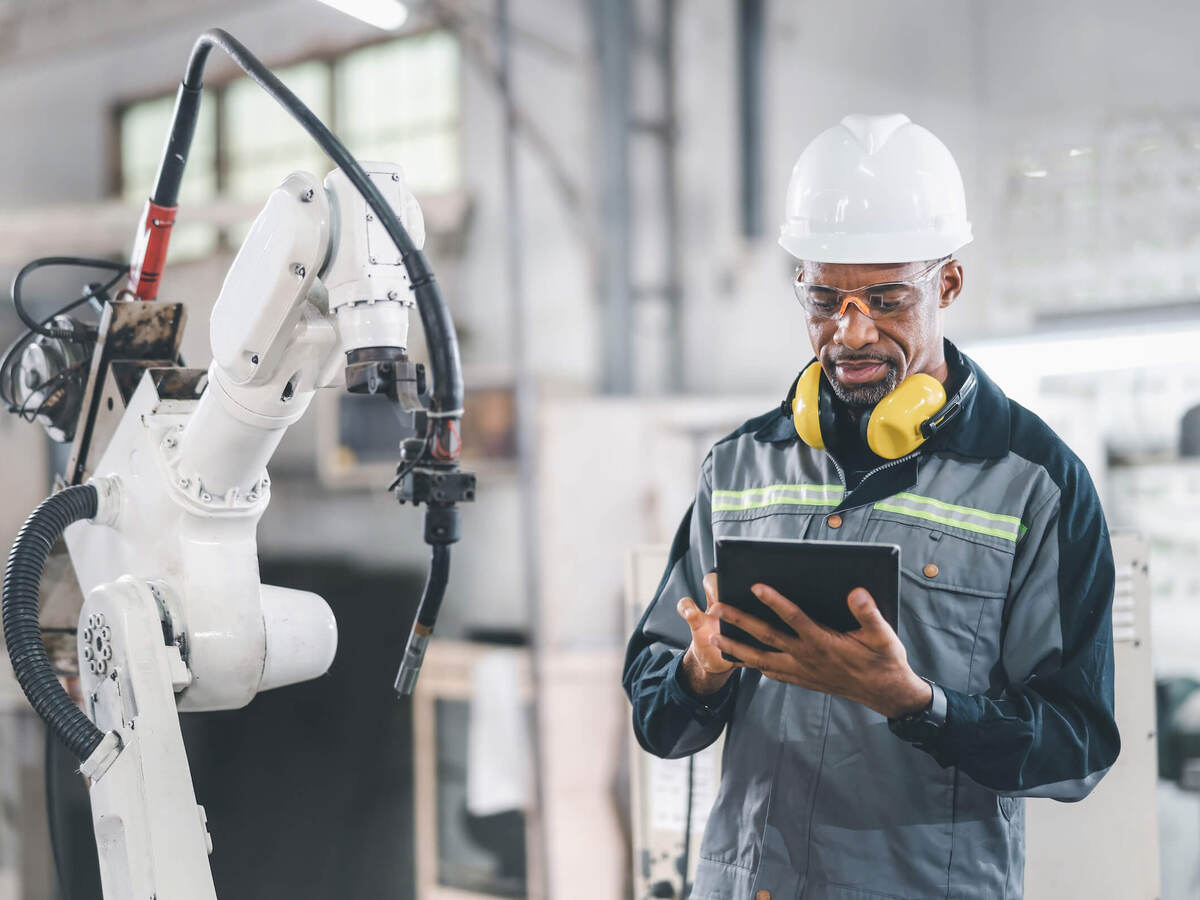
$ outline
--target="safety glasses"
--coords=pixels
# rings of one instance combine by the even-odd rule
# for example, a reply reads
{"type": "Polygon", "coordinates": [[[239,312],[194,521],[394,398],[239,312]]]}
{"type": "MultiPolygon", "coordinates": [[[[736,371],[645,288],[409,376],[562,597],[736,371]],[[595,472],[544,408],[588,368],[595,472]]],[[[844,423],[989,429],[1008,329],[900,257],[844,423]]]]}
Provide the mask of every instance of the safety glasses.
{"type": "Polygon", "coordinates": [[[801,280],[803,266],[797,269],[793,287],[798,300],[810,316],[817,319],[841,318],[852,303],[863,314],[873,319],[890,318],[906,314],[921,298],[921,287],[939,273],[950,257],[945,257],[935,262],[910,279],[869,285],[851,290],[845,290],[823,284],[801,280]]]}

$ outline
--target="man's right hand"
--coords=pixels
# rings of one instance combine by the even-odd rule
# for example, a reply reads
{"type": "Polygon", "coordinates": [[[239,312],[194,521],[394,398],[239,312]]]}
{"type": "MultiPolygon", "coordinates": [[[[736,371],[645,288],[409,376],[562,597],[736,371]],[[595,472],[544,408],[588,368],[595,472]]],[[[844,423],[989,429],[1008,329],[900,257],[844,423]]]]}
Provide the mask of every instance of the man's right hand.
{"type": "Polygon", "coordinates": [[[707,608],[702,612],[692,598],[684,597],[677,603],[677,611],[687,624],[691,632],[691,642],[686,651],[681,665],[689,688],[696,694],[703,695],[715,693],[727,682],[737,665],[725,659],[720,650],[711,643],[711,638],[719,633],[719,606],[716,573],[710,573],[702,579],[707,601],[707,608]]]}

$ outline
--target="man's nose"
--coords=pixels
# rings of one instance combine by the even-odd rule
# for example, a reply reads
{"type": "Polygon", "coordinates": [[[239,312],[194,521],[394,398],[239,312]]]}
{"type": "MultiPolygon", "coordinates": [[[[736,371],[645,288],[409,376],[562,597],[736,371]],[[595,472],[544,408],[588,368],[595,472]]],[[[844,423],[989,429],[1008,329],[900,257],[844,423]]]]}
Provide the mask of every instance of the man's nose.
{"type": "Polygon", "coordinates": [[[839,316],[836,337],[838,342],[850,349],[858,349],[873,343],[878,339],[878,333],[873,320],[863,312],[857,304],[850,303],[845,306],[845,312],[839,316]]]}

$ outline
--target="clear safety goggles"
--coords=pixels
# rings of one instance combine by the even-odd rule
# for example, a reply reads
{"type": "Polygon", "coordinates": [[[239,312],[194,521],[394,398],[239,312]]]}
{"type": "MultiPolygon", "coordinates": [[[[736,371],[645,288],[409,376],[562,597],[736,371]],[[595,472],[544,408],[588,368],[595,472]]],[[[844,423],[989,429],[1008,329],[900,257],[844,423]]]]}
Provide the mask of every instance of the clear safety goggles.
{"type": "Polygon", "coordinates": [[[846,290],[823,284],[800,280],[804,268],[798,266],[793,284],[794,293],[809,316],[818,319],[841,318],[852,303],[862,314],[874,319],[891,318],[905,314],[920,300],[922,286],[939,273],[950,257],[944,257],[907,280],[887,282],[846,290]]]}

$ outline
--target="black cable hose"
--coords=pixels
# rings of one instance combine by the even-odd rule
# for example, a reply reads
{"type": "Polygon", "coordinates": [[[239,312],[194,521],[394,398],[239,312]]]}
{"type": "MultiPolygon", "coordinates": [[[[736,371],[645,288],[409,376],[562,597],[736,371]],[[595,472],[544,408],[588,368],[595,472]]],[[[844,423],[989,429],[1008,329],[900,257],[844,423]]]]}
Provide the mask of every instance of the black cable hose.
{"type": "Polygon", "coordinates": [[[128,271],[129,265],[108,260],[70,256],[55,256],[36,259],[22,267],[13,279],[11,290],[12,302],[19,317],[29,330],[43,336],[60,339],[77,339],[79,335],[72,329],[51,326],[47,327],[44,322],[37,322],[24,307],[21,290],[24,279],[38,269],[54,266],[74,266],[86,268],[99,268],[119,272],[118,276],[105,287],[87,291],[77,302],[81,303],[94,297],[114,284],[128,271]]]}
{"type": "Polygon", "coordinates": [[[690,854],[692,838],[692,824],[694,797],[695,769],[695,754],[688,757],[687,781],[687,791],[684,828],[683,835],[683,849],[681,861],[681,881],[680,900],[688,900],[691,892],[691,885],[689,884],[690,854]]]}
{"type": "MultiPolygon", "coordinates": [[[[28,345],[41,331],[27,330],[15,339],[0,359],[0,401],[7,405],[10,412],[16,412],[19,406],[16,402],[13,389],[11,368],[16,364],[20,355],[28,345]]],[[[106,297],[108,292],[128,271],[128,266],[122,265],[116,276],[104,284],[92,285],[79,297],[52,312],[38,323],[43,328],[48,325],[56,318],[91,300],[99,300],[106,297]]],[[[79,334],[83,335],[84,340],[93,340],[98,329],[93,326],[85,326],[77,333],[72,331],[73,338],[58,338],[79,341],[79,334]]],[[[13,300],[20,310],[19,302],[20,290],[18,285],[14,285],[13,300]]],[[[35,261],[43,264],[49,258],[35,261]]]]}
{"type": "Polygon", "coordinates": [[[431,630],[435,625],[448,582],[450,563],[450,547],[446,544],[436,544],[432,547],[430,568],[416,615],[416,622],[422,626],[431,630]]]}
{"type": "Polygon", "coordinates": [[[212,47],[219,47],[278,103],[288,111],[345,174],[373,210],[401,254],[422,321],[433,377],[432,410],[451,414],[463,407],[463,384],[457,338],[453,322],[427,261],[400,222],[398,216],[356,159],[319,118],[238,40],[223,29],[215,28],[204,32],[194,45],[177,97],[172,127],[150,200],[166,208],[175,206],[197,120],[203,71],[212,47]]]}
{"type": "Polygon", "coordinates": [[[93,518],[97,514],[98,494],[92,485],[75,485],[67,488],[43,501],[24,523],[13,545],[6,568],[0,612],[3,619],[3,632],[11,663],[21,688],[40,717],[78,760],[83,763],[96,749],[105,736],[84,714],[64,690],[49,663],[39,624],[39,589],[45,563],[56,542],[68,526],[76,522],[93,518]]]}

